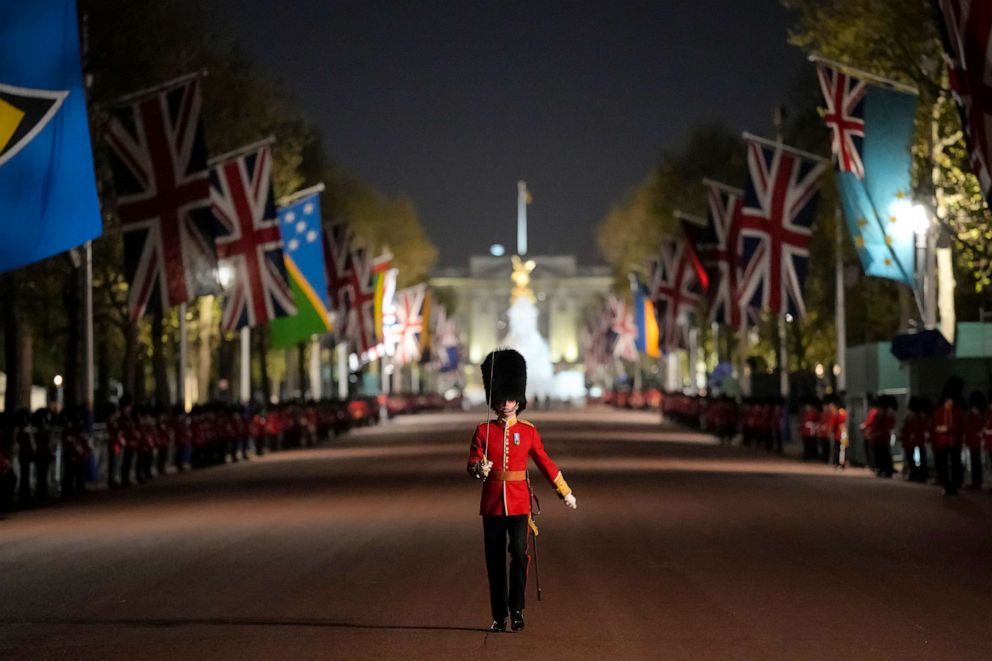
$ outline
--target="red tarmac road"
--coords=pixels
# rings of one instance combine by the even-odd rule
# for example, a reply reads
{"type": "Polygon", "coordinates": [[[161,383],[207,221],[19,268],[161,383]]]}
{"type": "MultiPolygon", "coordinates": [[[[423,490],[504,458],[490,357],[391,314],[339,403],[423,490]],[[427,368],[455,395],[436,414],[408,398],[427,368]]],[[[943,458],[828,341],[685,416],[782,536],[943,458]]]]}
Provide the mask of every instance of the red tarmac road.
{"type": "Polygon", "coordinates": [[[20,513],[0,523],[0,658],[129,659],[710,659],[985,659],[992,658],[992,495],[966,492],[958,499],[943,499],[934,487],[868,478],[863,470],[840,472],[712,443],[708,437],[657,426],[654,415],[593,411],[533,414],[550,453],[563,469],[578,498],[579,510],[567,511],[545,483],[535,484],[542,501],[540,556],[543,602],[528,587],[527,630],[518,634],[490,634],[478,504],[479,487],[463,470],[474,415],[422,415],[354,433],[317,449],[269,455],[259,460],[168,477],[126,492],[93,494],[81,502],[20,513]]]}

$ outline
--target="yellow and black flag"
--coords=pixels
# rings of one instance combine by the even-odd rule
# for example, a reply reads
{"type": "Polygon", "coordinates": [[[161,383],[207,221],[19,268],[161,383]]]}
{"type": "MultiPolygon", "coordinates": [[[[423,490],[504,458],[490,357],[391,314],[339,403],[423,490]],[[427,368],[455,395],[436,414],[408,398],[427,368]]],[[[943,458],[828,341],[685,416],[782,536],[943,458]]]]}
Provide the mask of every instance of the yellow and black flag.
{"type": "Polygon", "coordinates": [[[0,166],[24,148],[44,128],[59,109],[68,92],[21,88],[0,84],[0,166]]]}
{"type": "Polygon", "coordinates": [[[0,209],[3,215],[0,225],[0,274],[79,246],[102,233],[102,219],[97,193],[82,72],[76,0],[35,0],[20,2],[0,0],[0,209]]]}

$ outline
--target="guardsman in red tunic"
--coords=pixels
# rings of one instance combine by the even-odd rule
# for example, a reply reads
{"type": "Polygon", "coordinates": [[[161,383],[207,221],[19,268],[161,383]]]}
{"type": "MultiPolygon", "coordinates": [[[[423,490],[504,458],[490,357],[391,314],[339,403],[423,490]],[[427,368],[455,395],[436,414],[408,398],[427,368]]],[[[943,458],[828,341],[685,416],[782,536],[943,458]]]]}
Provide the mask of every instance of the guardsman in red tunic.
{"type": "Polygon", "coordinates": [[[843,398],[836,394],[828,400],[828,408],[831,414],[831,432],[833,443],[832,459],[835,466],[843,469],[846,465],[846,456],[849,443],[848,426],[848,417],[843,398]]]}
{"type": "Polygon", "coordinates": [[[963,382],[959,377],[950,377],[944,387],[942,396],[935,407],[931,423],[931,441],[934,452],[938,483],[944,488],[944,495],[956,495],[961,481],[961,451],[965,418],[961,398],[963,382]]]}
{"type": "Polygon", "coordinates": [[[818,431],[820,416],[820,406],[819,401],[811,398],[804,401],[800,422],[800,434],[803,446],[802,460],[806,461],[815,460],[817,457],[817,439],[819,435],[818,431]]]}
{"type": "Polygon", "coordinates": [[[971,482],[970,487],[974,489],[981,489],[983,480],[982,443],[982,430],[986,423],[988,403],[983,393],[979,391],[973,391],[969,399],[969,409],[964,432],[964,442],[969,452],[971,471],[971,482]]]}
{"type": "Polygon", "coordinates": [[[576,500],[560,471],[546,452],[536,427],[516,416],[526,408],[526,362],[519,353],[509,348],[491,352],[482,364],[482,374],[488,402],[499,418],[494,422],[486,422],[478,426],[472,439],[467,467],[470,475],[483,481],[480,512],[483,518],[485,556],[490,590],[490,602],[493,621],[490,630],[498,632],[505,631],[508,612],[513,632],[524,629],[523,610],[528,561],[527,544],[532,496],[526,470],[528,459],[533,459],[539,470],[568,508],[576,509],[576,500]],[[509,578],[507,574],[507,549],[510,555],[509,578]]]}
{"type": "Polygon", "coordinates": [[[898,405],[894,395],[880,395],[877,401],[878,411],[870,428],[870,441],[873,445],[876,465],[876,476],[886,478],[892,478],[894,471],[891,452],[891,439],[896,423],[896,412],[898,405]]]}

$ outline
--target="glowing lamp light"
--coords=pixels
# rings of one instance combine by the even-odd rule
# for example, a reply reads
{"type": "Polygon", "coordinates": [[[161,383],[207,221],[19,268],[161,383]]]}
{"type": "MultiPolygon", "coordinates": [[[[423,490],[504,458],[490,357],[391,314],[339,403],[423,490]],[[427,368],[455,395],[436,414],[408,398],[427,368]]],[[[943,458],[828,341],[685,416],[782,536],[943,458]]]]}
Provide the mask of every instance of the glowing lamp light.
{"type": "Polygon", "coordinates": [[[490,254],[495,257],[502,257],[505,253],[505,247],[501,244],[492,244],[489,249],[490,254]]]}
{"type": "Polygon", "coordinates": [[[218,278],[221,285],[224,289],[228,289],[233,282],[234,276],[234,270],[229,264],[221,264],[218,268],[218,278]]]}
{"type": "Polygon", "coordinates": [[[825,372],[824,367],[822,363],[817,363],[814,370],[817,377],[822,378],[825,372]]]}
{"type": "Polygon", "coordinates": [[[786,313],[785,317],[785,321],[788,323],[792,323],[794,319],[793,315],[790,313],[786,313]]]}
{"type": "Polygon", "coordinates": [[[63,379],[62,375],[58,374],[56,374],[53,379],[53,382],[56,387],[61,387],[63,383],[63,379]]]}
{"type": "Polygon", "coordinates": [[[925,234],[929,227],[930,221],[925,207],[919,204],[915,204],[906,199],[897,199],[890,206],[889,210],[892,217],[896,219],[896,226],[902,232],[912,232],[916,234],[925,234]]]}

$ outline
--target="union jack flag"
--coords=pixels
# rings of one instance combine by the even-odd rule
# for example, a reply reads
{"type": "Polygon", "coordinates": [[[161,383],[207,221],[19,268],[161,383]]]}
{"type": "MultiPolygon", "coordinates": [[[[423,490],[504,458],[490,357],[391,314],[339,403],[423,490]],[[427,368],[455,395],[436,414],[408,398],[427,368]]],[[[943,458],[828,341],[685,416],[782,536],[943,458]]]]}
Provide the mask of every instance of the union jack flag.
{"type": "Polygon", "coordinates": [[[707,296],[709,307],[708,321],[727,324],[736,329],[745,322],[738,303],[739,260],[740,246],[740,223],[739,214],[744,191],[705,178],[703,182],[707,189],[708,212],[706,226],[695,239],[686,235],[693,244],[708,277],[707,296]]]}
{"type": "Polygon", "coordinates": [[[863,110],[866,90],[866,83],[843,72],[822,64],[817,64],[817,73],[826,106],[824,120],[832,135],[832,152],[840,171],[853,173],[858,179],[865,179],[865,168],[861,157],[865,126],[863,110]]]}
{"type": "Polygon", "coordinates": [[[215,164],[210,176],[214,212],[224,229],[216,240],[217,250],[222,266],[232,273],[229,289],[226,293],[221,327],[228,332],[245,326],[252,327],[265,324],[274,318],[296,314],[296,307],[284,264],[280,229],[272,189],[272,168],[271,145],[263,144],[242,154],[215,164]]]}
{"type": "Polygon", "coordinates": [[[740,304],[766,310],[777,314],[786,310],[800,316],[805,316],[804,291],[816,197],[826,164],[780,145],[774,147],[747,137],[748,174],[743,204],[740,212],[742,244],[741,261],[740,304]]]}
{"type": "Polygon", "coordinates": [[[586,365],[594,367],[609,365],[612,359],[609,345],[610,341],[610,330],[611,322],[608,310],[602,310],[597,314],[592,315],[587,318],[584,328],[580,331],[579,342],[586,365]]]}
{"type": "Polygon", "coordinates": [[[323,232],[324,244],[325,269],[328,286],[328,292],[331,305],[335,313],[342,309],[342,292],[348,284],[347,270],[348,266],[348,256],[351,249],[351,233],[349,227],[343,223],[334,223],[325,227],[323,232]]]}
{"type": "Polygon", "coordinates": [[[136,320],[147,312],[162,312],[172,306],[218,291],[216,255],[213,238],[217,230],[211,209],[210,188],[205,143],[202,131],[200,76],[175,79],[162,89],[113,108],[105,137],[110,149],[110,159],[124,240],[125,275],[129,284],[128,305],[131,319],[136,320]]]}
{"type": "Polygon", "coordinates": [[[375,287],[373,277],[374,265],[365,248],[356,247],[350,251],[346,262],[345,283],[340,291],[341,299],[341,310],[344,321],[344,337],[350,345],[353,351],[365,360],[371,359],[369,355],[377,350],[378,344],[375,332],[375,287]]]}
{"type": "Polygon", "coordinates": [[[667,239],[662,242],[658,258],[650,263],[650,293],[658,315],[662,350],[669,352],[678,347],[683,341],[682,328],[698,307],[703,297],[703,293],[691,248],[687,241],[667,239]]]}
{"type": "Polygon", "coordinates": [[[969,143],[971,164],[987,201],[992,205],[992,83],[992,54],[990,40],[992,33],[992,7],[991,3],[972,0],[937,0],[943,20],[943,30],[945,53],[951,84],[969,143]]]}
{"type": "Polygon", "coordinates": [[[611,295],[608,302],[611,323],[610,330],[613,336],[613,344],[612,353],[613,357],[631,361],[637,361],[639,356],[636,344],[638,330],[634,318],[632,306],[623,300],[611,295]]]}
{"type": "Polygon", "coordinates": [[[427,332],[422,314],[427,288],[425,284],[419,284],[396,292],[394,306],[395,324],[392,328],[391,333],[395,346],[394,361],[399,365],[418,362],[421,357],[421,337],[423,333],[427,332]]]}
{"type": "Polygon", "coordinates": [[[456,320],[448,317],[446,311],[443,307],[438,307],[433,340],[432,353],[436,364],[440,372],[450,372],[456,369],[458,365],[460,340],[458,339],[456,320]]]}

